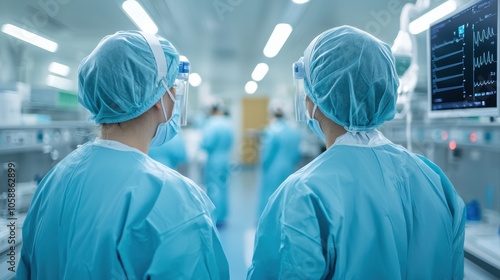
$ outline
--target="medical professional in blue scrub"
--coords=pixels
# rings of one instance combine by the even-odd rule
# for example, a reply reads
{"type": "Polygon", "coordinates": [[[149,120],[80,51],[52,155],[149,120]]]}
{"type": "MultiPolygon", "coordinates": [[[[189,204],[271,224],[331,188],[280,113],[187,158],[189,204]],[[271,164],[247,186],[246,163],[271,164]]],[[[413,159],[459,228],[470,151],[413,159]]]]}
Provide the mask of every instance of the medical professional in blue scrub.
{"type": "Polygon", "coordinates": [[[136,31],[120,31],[103,39],[89,56],[83,59],[78,70],[79,102],[90,111],[95,122],[103,127],[100,137],[79,147],[48,172],[38,186],[23,226],[23,245],[16,279],[229,279],[228,264],[220,242],[213,215],[213,205],[203,191],[190,180],[147,156],[149,147],[161,145],[176,135],[183,115],[187,92],[187,84],[185,70],[186,63],[179,63],[179,56],[173,45],[164,38],[136,31]]]}
{"type": "Polygon", "coordinates": [[[148,154],[150,157],[166,166],[171,168],[180,172],[180,167],[186,164],[187,160],[187,154],[186,147],[183,136],[181,130],[172,139],[160,146],[156,147],[150,147],[148,154]]]}
{"type": "Polygon", "coordinates": [[[464,237],[465,215],[464,203],[441,169],[425,157],[414,154],[384,137],[376,128],[395,117],[398,80],[390,47],[364,31],[348,26],[342,26],[325,31],[315,38],[305,50],[303,58],[294,64],[295,78],[303,78],[308,126],[324,141],[328,149],[307,165],[289,177],[272,196],[260,220],[256,234],[254,255],[247,279],[463,279],[464,267],[464,237]]]}
{"type": "Polygon", "coordinates": [[[285,118],[283,108],[279,105],[273,104],[270,109],[272,117],[271,122],[265,130],[262,136],[260,159],[261,175],[257,218],[259,218],[267,203],[269,198],[284,180],[295,171],[295,169],[301,158],[300,149],[300,135],[298,131],[288,123],[285,118]]]}
{"type": "Polygon", "coordinates": [[[224,226],[228,212],[228,187],[230,171],[230,155],[234,139],[234,131],[229,117],[225,116],[220,104],[212,106],[209,119],[205,124],[202,133],[201,148],[207,152],[207,159],[204,171],[204,184],[208,195],[216,207],[215,211],[215,215],[217,219],[217,226],[220,227],[224,226]]]}

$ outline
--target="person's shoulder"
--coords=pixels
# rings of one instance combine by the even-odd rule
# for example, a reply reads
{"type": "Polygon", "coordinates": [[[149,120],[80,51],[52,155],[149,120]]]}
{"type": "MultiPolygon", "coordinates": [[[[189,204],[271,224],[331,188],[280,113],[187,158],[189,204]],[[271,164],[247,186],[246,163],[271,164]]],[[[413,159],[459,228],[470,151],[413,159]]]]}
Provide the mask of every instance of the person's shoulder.
{"type": "Polygon", "coordinates": [[[289,176],[283,183],[284,188],[288,188],[296,190],[301,190],[301,192],[308,191],[314,188],[314,184],[310,183],[316,181],[318,176],[323,177],[327,174],[321,174],[321,169],[320,171],[315,163],[315,159],[309,163],[289,176]]]}
{"type": "Polygon", "coordinates": [[[322,202],[325,198],[324,194],[326,189],[331,190],[336,189],[335,180],[325,180],[325,176],[319,176],[322,178],[318,178],[318,173],[311,167],[305,166],[305,167],[297,171],[288,177],[279,187],[272,197],[273,203],[277,203],[286,208],[292,208],[305,202],[310,202],[315,201],[315,203],[325,203],[322,202]]]}
{"type": "Polygon", "coordinates": [[[146,169],[145,169],[149,176],[153,177],[156,182],[161,186],[161,196],[168,196],[176,199],[179,201],[193,200],[200,201],[207,205],[206,196],[203,191],[195,182],[181,174],[177,171],[158,162],[148,157],[145,163],[146,169]]]}
{"type": "Polygon", "coordinates": [[[174,233],[180,230],[193,232],[199,230],[199,227],[206,227],[211,224],[209,221],[214,210],[214,206],[200,188],[193,182],[175,171],[165,167],[160,169],[162,175],[156,174],[153,183],[148,183],[145,179],[145,184],[133,189],[132,199],[137,207],[133,209],[143,209],[134,214],[138,215],[134,220],[139,221],[137,227],[137,231],[145,232],[149,235],[163,235],[168,232],[174,233]]]}
{"type": "Polygon", "coordinates": [[[183,190],[198,194],[201,189],[195,182],[181,174],[177,171],[158,162],[154,160],[150,159],[152,164],[156,167],[158,172],[155,172],[157,177],[161,178],[164,187],[169,188],[174,184],[179,190],[183,190]]]}
{"type": "Polygon", "coordinates": [[[64,158],[59,162],[65,161],[68,161],[79,158],[83,157],[86,153],[87,155],[93,147],[92,142],[87,142],[81,145],[78,145],[76,149],[71,152],[64,158]]]}
{"type": "Polygon", "coordinates": [[[94,147],[91,142],[87,142],[87,143],[80,145],[74,150],[68,154],[53,167],[44,177],[49,177],[55,174],[66,174],[70,172],[82,164],[82,162],[85,162],[85,159],[93,156],[93,152],[92,150],[94,147]]]}
{"type": "Polygon", "coordinates": [[[332,146],[324,152],[319,155],[307,164],[301,168],[289,177],[297,186],[301,185],[305,185],[311,188],[315,188],[318,183],[327,183],[332,184],[336,181],[336,177],[343,176],[345,172],[349,168],[346,164],[346,159],[355,157],[352,151],[343,146],[332,146]]]}
{"type": "Polygon", "coordinates": [[[408,165],[415,164],[419,166],[427,167],[431,169],[435,172],[442,173],[442,171],[440,167],[435,163],[423,155],[416,153],[410,151],[403,147],[396,145],[392,145],[392,147],[399,153],[394,153],[394,152],[391,154],[399,154],[399,156],[405,165],[408,165]]]}
{"type": "Polygon", "coordinates": [[[416,163],[427,168],[428,168],[433,171],[428,171],[436,174],[443,179],[447,177],[443,170],[435,163],[426,157],[422,155],[418,154],[411,154],[414,159],[416,163]]]}
{"type": "Polygon", "coordinates": [[[427,165],[430,165],[428,166],[436,168],[440,169],[435,163],[426,157],[420,154],[415,153],[413,154],[412,155],[420,160],[427,165]]]}
{"type": "Polygon", "coordinates": [[[179,181],[185,184],[189,184],[184,176],[175,170],[154,159],[149,156],[145,156],[145,157],[141,163],[145,166],[144,171],[148,173],[150,176],[157,177],[162,183],[166,184],[172,181],[179,181]]]}
{"type": "Polygon", "coordinates": [[[282,128],[279,124],[274,123],[276,122],[272,122],[266,126],[263,131],[267,136],[273,136],[280,133],[279,132],[283,129],[282,128]]]}

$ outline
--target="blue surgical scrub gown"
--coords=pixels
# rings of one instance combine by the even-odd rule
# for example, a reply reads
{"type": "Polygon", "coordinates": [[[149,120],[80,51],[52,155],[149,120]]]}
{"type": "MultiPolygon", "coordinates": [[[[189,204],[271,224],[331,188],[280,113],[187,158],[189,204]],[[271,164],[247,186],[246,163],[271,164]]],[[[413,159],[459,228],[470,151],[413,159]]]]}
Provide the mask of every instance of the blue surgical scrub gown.
{"type": "Polygon", "coordinates": [[[232,125],[230,119],[224,116],[217,115],[210,118],[204,126],[202,139],[201,148],[206,150],[208,156],[204,172],[204,182],[208,195],[216,207],[215,214],[218,223],[223,223],[228,213],[228,182],[230,169],[229,168],[230,153],[232,148],[234,135],[232,125]]]}
{"type": "Polygon", "coordinates": [[[264,132],[261,151],[261,180],[258,211],[259,218],[267,203],[269,198],[284,180],[295,171],[295,168],[299,162],[301,157],[300,150],[300,136],[299,132],[286,123],[284,119],[277,119],[268,126],[264,132]]]}
{"type": "Polygon", "coordinates": [[[37,188],[24,224],[22,250],[16,279],[229,279],[228,265],[211,214],[213,206],[201,189],[188,179],[152,159],[140,151],[117,142],[97,139],[80,147],[65,158],[46,175],[37,188]]]}
{"type": "Polygon", "coordinates": [[[248,272],[247,279],[463,279],[464,259],[463,249],[465,218],[464,204],[451,183],[437,166],[423,157],[414,155],[402,147],[393,144],[378,131],[374,130],[369,133],[367,138],[347,133],[337,139],[334,145],[311,162],[288,178],[273,195],[262,216],[256,233],[255,248],[251,267],[248,272]]]}

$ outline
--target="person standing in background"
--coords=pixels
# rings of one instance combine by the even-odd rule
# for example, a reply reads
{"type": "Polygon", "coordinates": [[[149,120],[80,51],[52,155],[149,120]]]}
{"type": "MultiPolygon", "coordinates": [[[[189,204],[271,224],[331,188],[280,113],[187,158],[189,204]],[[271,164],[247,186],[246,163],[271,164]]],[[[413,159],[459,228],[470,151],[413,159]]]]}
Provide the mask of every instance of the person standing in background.
{"type": "Polygon", "coordinates": [[[273,118],[270,124],[265,130],[262,137],[260,158],[261,174],[261,181],[260,186],[257,219],[260,217],[267,203],[269,198],[284,180],[295,171],[295,169],[301,158],[300,148],[301,134],[287,122],[284,115],[283,108],[276,105],[272,105],[270,111],[273,118]]]}
{"type": "Polygon", "coordinates": [[[223,227],[228,213],[228,184],[230,169],[230,154],[234,139],[233,127],[229,118],[223,115],[223,110],[219,104],[212,106],[209,119],[205,125],[202,133],[201,148],[207,152],[207,159],[204,170],[204,177],[203,181],[208,195],[216,207],[215,211],[215,215],[217,219],[217,227],[223,227]]]}
{"type": "Polygon", "coordinates": [[[186,147],[183,136],[181,130],[180,132],[169,141],[160,146],[156,147],[151,147],[148,152],[148,155],[152,158],[168,167],[173,169],[179,171],[182,165],[186,164],[187,160],[187,156],[186,147]]]}

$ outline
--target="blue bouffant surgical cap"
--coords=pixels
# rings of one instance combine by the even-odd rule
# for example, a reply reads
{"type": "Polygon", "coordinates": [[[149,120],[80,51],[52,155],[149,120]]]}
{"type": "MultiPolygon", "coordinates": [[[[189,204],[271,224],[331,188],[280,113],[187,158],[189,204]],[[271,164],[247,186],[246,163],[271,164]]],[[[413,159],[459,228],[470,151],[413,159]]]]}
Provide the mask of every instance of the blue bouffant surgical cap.
{"type": "Polygon", "coordinates": [[[306,93],[319,108],[323,114],[349,131],[366,131],[377,127],[385,122],[394,118],[396,111],[397,90],[399,82],[395,67],[395,60],[388,45],[369,34],[353,27],[347,26],[342,26],[325,31],[313,40],[304,53],[304,59],[306,79],[304,79],[306,93]]]}
{"type": "Polygon", "coordinates": [[[161,57],[160,61],[166,64],[166,73],[160,74],[155,56],[150,46],[142,33],[138,31],[121,31],[103,38],[91,54],[81,61],[78,71],[78,101],[92,113],[91,117],[97,124],[110,123],[118,123],[130,120],[139,116],[148,110],[163,96],[167,89],[173,85],[178,74],[179,68],[179,54],[173,45],[165,39],[157,36],[164,54],[165,60],[161,57]],[[164,77],[157,77],[164,74],[164,77]]]}

